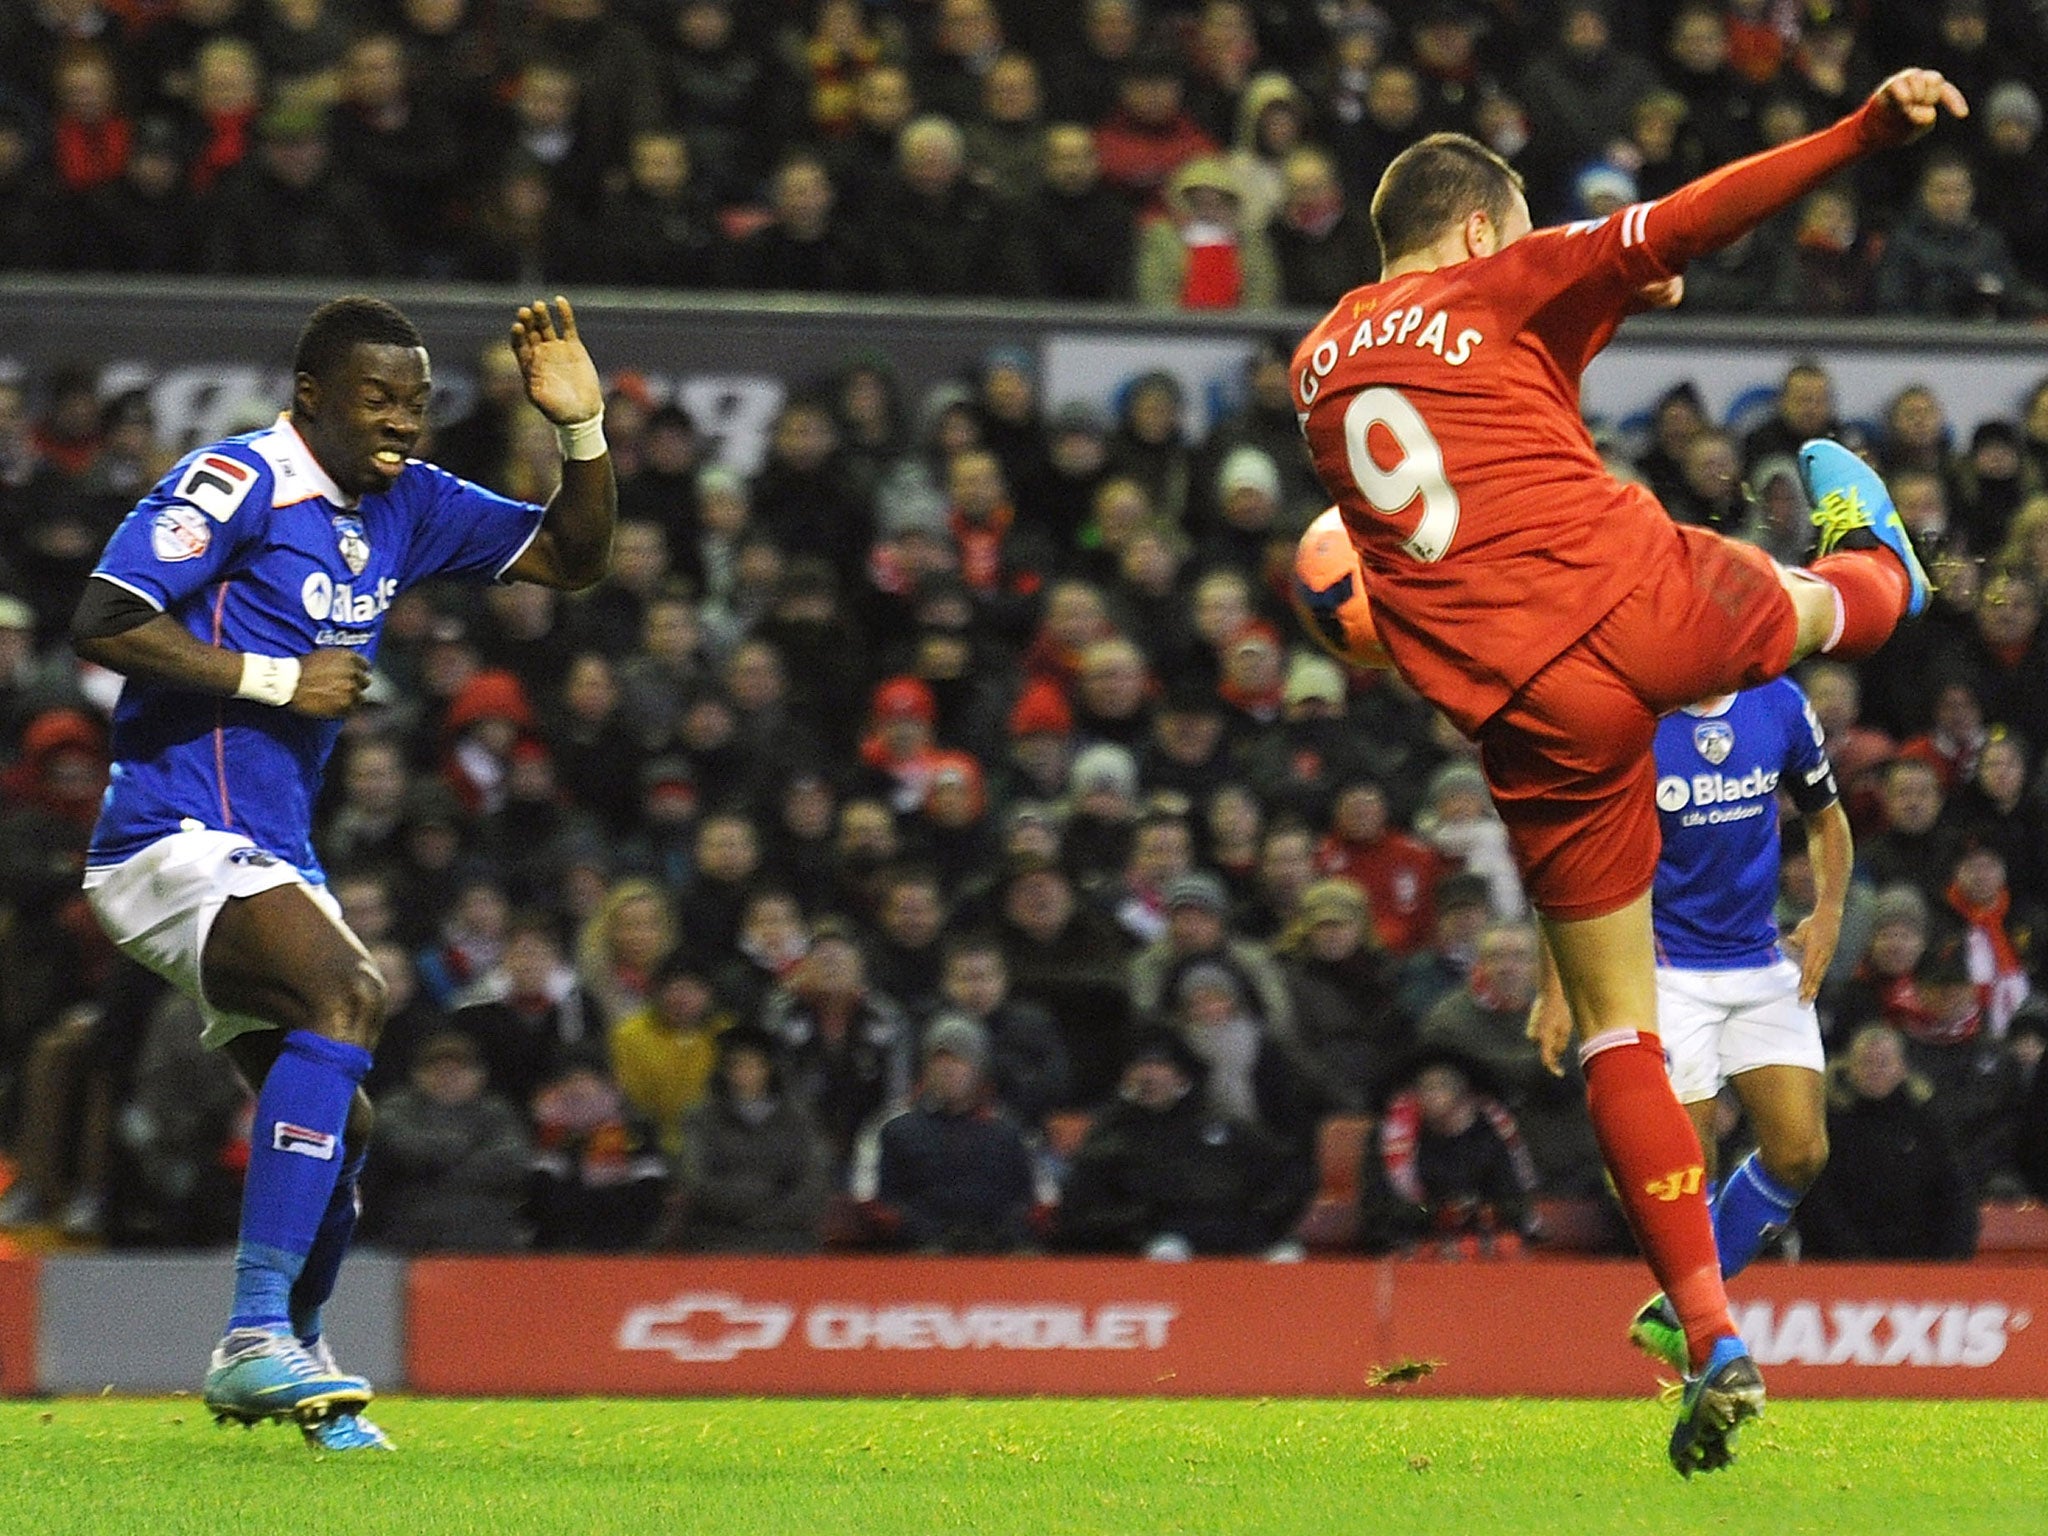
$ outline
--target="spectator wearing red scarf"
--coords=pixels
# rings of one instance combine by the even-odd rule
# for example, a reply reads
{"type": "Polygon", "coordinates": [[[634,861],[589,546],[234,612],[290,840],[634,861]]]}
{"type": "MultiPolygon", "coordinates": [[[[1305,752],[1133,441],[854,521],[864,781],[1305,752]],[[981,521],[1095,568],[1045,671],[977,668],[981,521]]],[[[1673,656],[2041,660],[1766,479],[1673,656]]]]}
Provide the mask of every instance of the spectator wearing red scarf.
{"type": "Polygon", "coordinates": [[[1020,636],[1026,632],[1045,573],[1054,565],[1051,545],[1031,529],[1019,527],[1001,462],[991,450],[973,448],[955,454],[946,467],[947,529],[958,556],[960,577],[973,594],[979,611],[998,632],[1020,636]]]}
{"type": "Polygon", "coordinates": [[[262,106],[263,72],[259,55],[246,40],[233,36],[214,37],[199,49],[194,62],[193,106],[203,131],[203,139],[187,173],[193,192],[208,192],[223,174],[242,162],[252,148],[254,123],[262,106]]]}
{"type": "Polygon", "coordinates": [[[1168,185],[1165,214],[1141,229],[1137,261],[1136,291],[1141,304],[1160,310],[1265,309],[1277,305],[1280,293],[1279,268],[1271,243],[1263,228],[1245,228],[1242,193],[1234,171],[1221,157],[1205,156],[1180,167],[1168,185]]]}
{"type": "Polygon", "coordinates": [[[1021,660],[1028,688],[1042,683],[1056,690],[1063,703],[1069,702],[1080,678],[1081,658],[1089,646],[1118,634],[1101,592],[1093,584],[1073,577],[1056,582],[1047,589],[1039,624],[1021,660]]]}
{"type": "Polygon", "coordinates": [[[2002,1038],[2015,1014],[2031,991],[2030,966],[2043,932],[2044,915],[2033,903],[2015,901],[2002,854],[1992,845],[1980,843],[1963,853],[1945,893],[1946,903],[1969,928],[1965,954],[1970,978],[1979,988],[1985,1005],[1986,1021],[1994,1036],[2002,1038]]]}
{"type": "Polygon", "coordinates": [[[53,91],[56,109],[53,125],[53,160],[59,182],[68,192],[84,192],[118,179],[125,166],[133,135],[133,120],[120,109],[118,82],[111,55],[97,44],[81,43],[65,47],[53,69],[53,91]]]}
{"type": "Polygon", "coordinates": [[[1219,660],[1222,674],[1217,693],[1246,726],[1266,726],[1280,718],[1284,702],[1287,658],[1278,632],[1270,622],[1256,618],[1247,620],[1233,630],[1221,648],[1219,660]]]}
{"type": "Polygon", "coordinates": [[[894,811],[907,815],[922,805],[942,756],[934,737],[937,715],[937,700],[928,684],[908,674],[888,678],[877,687],[871,699],[868,729],[858,750],[862,763],[885,781],[885,791],[894,811]]]}

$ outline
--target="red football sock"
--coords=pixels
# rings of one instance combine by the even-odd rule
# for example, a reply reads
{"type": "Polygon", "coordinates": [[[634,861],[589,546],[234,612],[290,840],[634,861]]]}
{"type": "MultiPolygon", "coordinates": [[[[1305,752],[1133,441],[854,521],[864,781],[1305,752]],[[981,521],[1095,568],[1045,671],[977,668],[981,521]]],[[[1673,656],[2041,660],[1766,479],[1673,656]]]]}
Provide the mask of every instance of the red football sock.
{"type": "Polygon", "coordinates": [[[1853,661],[1869,657],[1884,644],[1905,612],[1911,586],[1899,561],[1889,550],[1877,548],[1839,551],[1819,559],[1806,569],[1836,590],[1839,606],[1838,633],[1821,650],[1840,659],[1853,661]]]}
{"type": "Polygon", "coordinates": [[[1696,1132],[1671,1087],[1658,1035],[1622,1030],[1597,1036],[1582,1047],[1589,1112],[1599,1145],[1631,1226],[1650,1267],[1683,1323],[1693,1370],[1700,1369],[1717,1340],[1734,1333],[1705,1196],[1704,1164],[1696,1132]]]}

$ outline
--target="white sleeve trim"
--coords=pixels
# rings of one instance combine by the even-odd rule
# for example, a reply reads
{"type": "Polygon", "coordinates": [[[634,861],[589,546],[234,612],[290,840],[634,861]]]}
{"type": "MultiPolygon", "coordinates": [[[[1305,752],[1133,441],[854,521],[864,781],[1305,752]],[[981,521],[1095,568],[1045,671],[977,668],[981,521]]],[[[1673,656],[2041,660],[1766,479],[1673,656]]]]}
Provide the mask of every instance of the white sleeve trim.
{"type": "Polygon", "coordinates": [[[535,520],[534,526],[510,557],[504,561],[494,574],[493,581],[503,581],[511,566],[517,563],[538,536],[544,521],[545,509],[542,509],[542,517],[535,520]]]}
{"type": "Polygon", "coordinates": [[[120,588],[143,600],[160,613],[166,612],[164,603],[152,594],[126,581],[102,571],[95,570],[89,578],[107,582],[120,588]]]}

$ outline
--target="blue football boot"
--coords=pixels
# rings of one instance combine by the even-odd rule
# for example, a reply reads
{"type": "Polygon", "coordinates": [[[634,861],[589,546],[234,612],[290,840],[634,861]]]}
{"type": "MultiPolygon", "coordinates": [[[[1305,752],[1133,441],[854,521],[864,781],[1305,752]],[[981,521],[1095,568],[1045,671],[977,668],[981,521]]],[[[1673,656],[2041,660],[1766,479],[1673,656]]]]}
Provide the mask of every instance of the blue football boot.
{"type": "MultiPolygon", "coordinates": [[[[379,1426],[359,1412],[339,1411],[315,1420],[301,1421],[300,1428],[309,1448],[318,1453],[365,1451],[395,1451],[396,1445],[379,1426]]],[[[326,1339],[321,1336],[305,1347],[317,1367],[325,1371],[341,1374],[326,1339]]]]}
{"type": "Polygon", "coordinates": [[[1853,452],[1831,440],[1815,438],[1799,449],[1800,476],[1813,510],[1810,518],[1819,531],[1817,558],[1846,549],[1881,545],[1899,560],[1909,580],[1908,615],[1923,613],[1932,587],[1908,531],[1879,475],[1853,452]]]}
{"type": "Polygon", "coordinates": [[[1716,1471],[1734,1460],[1736,1436],[1742,1423],[1762,1415],[1765,1401],[1764,1383],[1742,1340],[1732,1335],[1719,1340],[1699,1373],[1684,1380],[1679,1415],[1669,1443],[1669,1456],[1675,1469],[1688,1478],[1696,1471],[1716,1471]]]}
{"type": "Polygon", "coordinates": [[[362,1409],[375,1395],[367,1381],[322,1364],[289,1334],[246,1328],[230,1333],[214,1350],[203,1388],[203,1402],[219,1421],[233,1420],[249,1425],[268,1420],[294,1420],[304,1423],[362,1409]]]}

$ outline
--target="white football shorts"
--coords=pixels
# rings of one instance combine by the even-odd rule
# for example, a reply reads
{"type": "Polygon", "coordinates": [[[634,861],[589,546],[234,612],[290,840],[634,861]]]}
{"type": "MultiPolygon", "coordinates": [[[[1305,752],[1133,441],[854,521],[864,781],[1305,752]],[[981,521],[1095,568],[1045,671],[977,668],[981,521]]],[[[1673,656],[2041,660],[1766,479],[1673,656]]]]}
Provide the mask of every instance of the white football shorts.
{"type": "Polygon", "coordinates": [[[206,1023],[201,1042],[210,1049],[249,1031],[279,1028],[274,1022],[216,1009],[208,1003],[201,984],[200,961],[213,922],[228,899],[253,896],[282,885],[297,884],[347,934],[340,907],[325,885],[310,884],[298,869],[240,835],[210,828],[170,833],[119,864],[88,868],[82,881],[89,902],[104,930],[123,953],[166,979],[197,1004],[206,1023]]]}
{"type": "Polygon", "coordinates": [[[1659,1026],[1676,1095],[1685,1104],[1711,1099],[1728,1079],[1752,1069],[1767,1066],[1794,1066],[1822,1073],[1825,1060],[1816,1010],[1799,999],[1800,968],[1787,958],[1765,967],[1733,970],[1691,970],[1659,966],[1656,973],[1659,1026]]]}

